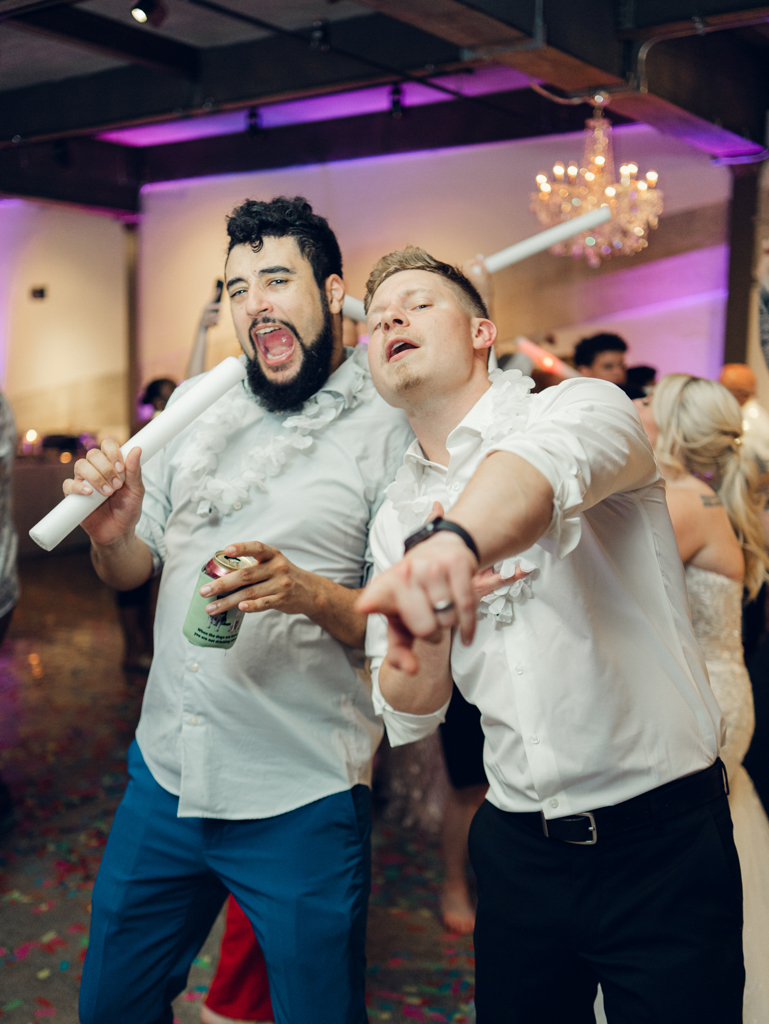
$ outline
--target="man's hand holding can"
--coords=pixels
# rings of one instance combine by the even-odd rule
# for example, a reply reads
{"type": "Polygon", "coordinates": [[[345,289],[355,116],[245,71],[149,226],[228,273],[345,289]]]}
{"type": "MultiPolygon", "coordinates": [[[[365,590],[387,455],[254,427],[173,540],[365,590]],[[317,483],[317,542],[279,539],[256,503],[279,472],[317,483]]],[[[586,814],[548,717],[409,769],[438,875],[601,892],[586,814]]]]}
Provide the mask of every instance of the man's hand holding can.
{"type": "Polygon", "coordinates": [[[209,598],[211,603],[205,608],[208,615],[216,615],[235,607],[244,612],[257,612],[273,609],[289,614],[304,614],[312,618],[316,616],[325,580],[294,565],[277,548],[255,541],[229,545],[223,550],[226,556],[233,559],[247,557],[254,560],[254,564],[207,583],[200,589],[201,596],[209,598]]]}

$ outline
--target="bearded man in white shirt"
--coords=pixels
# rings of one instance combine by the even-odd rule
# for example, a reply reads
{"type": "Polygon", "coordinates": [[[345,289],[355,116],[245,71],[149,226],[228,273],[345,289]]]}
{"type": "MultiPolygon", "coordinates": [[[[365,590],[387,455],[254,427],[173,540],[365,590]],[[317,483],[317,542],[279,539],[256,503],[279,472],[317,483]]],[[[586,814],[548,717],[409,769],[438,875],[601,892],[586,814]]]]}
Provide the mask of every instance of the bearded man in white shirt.
{"type": "Polygon", "coordinates": [[[118,589],[132,589],[163,569],[155,626],[155,651],[136,739],[129,752],[130,783],[116,815],[94,889],[90,943],[81,986],[81,1024],[172,1024],[171,1002],[184,987],[189,968],[229,891],[248,915],[266,959],[276,1024],[364,1024],[365,923],[369,884],[370,761],[383,732],[367,690],[355,671],[357,649],[362,649],[366,621],[352,607],[366,576],[368,526],[412,436],[405,417],[383,403],[372,386],[364,350],[345,350],[342,341],[342,261],[335,235],[304,199],[247,201],[228,218],[229,250],[224,274],[235,327],[247,361],[248,379],[232,389],[140,471],[137,448],[125,460],[112,440],[78,463],[68,492],[88,493],[95,487],[110,498],[84,522],[98,576],[118,589]],[[234,646],[228,652],[194,645],[181,632],[199,572],[220,548],[230,556],[251,555],[259,563],[201,586],[210,616],[236,607],[248,613],[234,646]]]}
{"type": "Polygon", "coordinates": [[[519,371],[487,373],[487,356],[497,334],[476,291],[459,272],[416,248],[380,259],[369,280],[366,298],[372,377],[384,400],[406,412],[417,435],[371,529],[376,576],[357,606],[371,615],[367,640],[375,682],[375,700],[393,744],[410,742],[434,730],[444,715],[454,682],[482,714],[489,795],[473,821],[469,850],[478,882],[476,1004],[479,1024],[588,1024],[600,982],[609,1023],[636,1024],[740,1024],[742,1016],[741,882],[719,753],[721,718],[689,620],[684,578],[659,472],[634,406],[617,387],[605,381],[574,379],[534,396],[519,371]],[[480,571],[490,592],[478,601],[480,571]]]}

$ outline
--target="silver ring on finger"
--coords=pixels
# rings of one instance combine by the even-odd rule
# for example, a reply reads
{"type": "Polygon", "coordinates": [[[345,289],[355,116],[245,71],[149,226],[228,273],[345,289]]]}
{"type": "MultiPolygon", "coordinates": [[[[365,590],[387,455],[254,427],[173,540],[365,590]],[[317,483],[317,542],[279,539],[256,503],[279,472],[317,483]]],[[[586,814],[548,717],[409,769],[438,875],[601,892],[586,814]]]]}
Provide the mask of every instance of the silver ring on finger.
{"type": "Polygon", "coordinates": [[[437,614],[453,610],[455,603],[452,599],[446,599],[436,603],[432,608],[433,612],[437,614]]]}

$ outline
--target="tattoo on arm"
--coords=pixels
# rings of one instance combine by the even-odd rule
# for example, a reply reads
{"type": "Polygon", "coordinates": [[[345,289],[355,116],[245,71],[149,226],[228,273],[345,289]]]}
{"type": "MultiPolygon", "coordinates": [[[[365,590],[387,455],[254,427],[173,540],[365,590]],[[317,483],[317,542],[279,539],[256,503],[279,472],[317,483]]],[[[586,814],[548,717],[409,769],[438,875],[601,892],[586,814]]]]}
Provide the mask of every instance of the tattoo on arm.
{"type": "Polygon", "coordinates": [[[700,494],[703,506],[707,508],[718,507],[722,507],[722,502],[720,498],[717,494],[700,494]]]}

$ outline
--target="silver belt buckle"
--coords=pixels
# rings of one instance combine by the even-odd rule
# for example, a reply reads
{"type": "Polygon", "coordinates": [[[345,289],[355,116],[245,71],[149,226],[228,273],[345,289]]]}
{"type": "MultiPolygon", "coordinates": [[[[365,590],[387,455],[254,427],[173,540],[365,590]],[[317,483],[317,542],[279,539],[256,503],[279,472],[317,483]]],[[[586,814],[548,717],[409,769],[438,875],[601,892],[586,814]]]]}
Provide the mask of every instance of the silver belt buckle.
{"type": "MultiPolygon", "coordinates": [[[[593,812],[578,812],[567,817],[571,818],[580,817],[585,817],[589,819],[590,825],[589,830],[592,834],[591,838],[585,841],[569,840],[562,840],[575,845],[596,845],[598,837],[597,827],[593,812]]],[[[541,811],[543,828],[545,836],[549,838],[549,833],[547,825],[547,820],[541,811]]]]}

